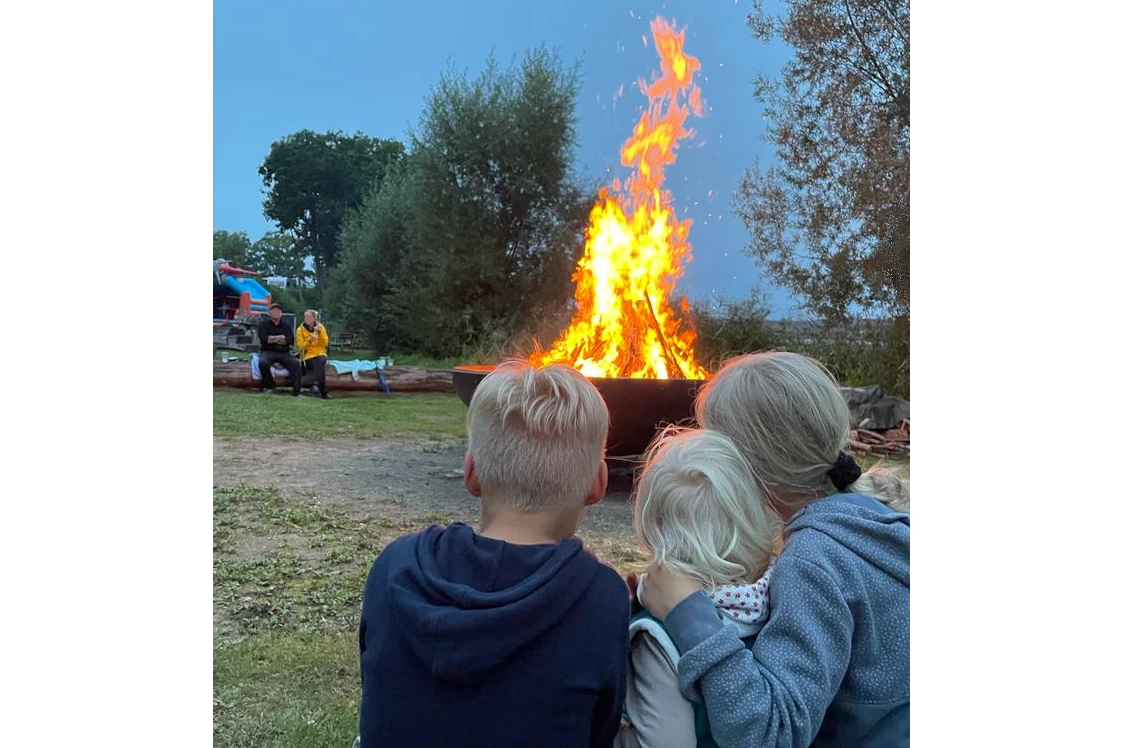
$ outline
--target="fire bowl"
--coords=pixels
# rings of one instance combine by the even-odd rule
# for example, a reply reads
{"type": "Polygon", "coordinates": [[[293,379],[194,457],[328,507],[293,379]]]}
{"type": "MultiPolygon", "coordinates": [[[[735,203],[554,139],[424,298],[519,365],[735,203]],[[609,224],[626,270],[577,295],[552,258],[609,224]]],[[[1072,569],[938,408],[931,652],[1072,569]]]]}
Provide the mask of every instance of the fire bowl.
{"type": "MultiPolygon", "coordinates": [[[[619,459],[642,455],[662,427],[668,425],[693,422],[692,408],[695,397],[705,380],[679,379],[638,379],[589,377],[590,382],[599,390],[609,410],[610,423],[607,441],[607,457],[619,459]]],[[[453,386],[457,395],[465,405],[469,405],[475,390],[481,380],[496,367],[488,365],[464,365],[452,369],[453,386]]]]}

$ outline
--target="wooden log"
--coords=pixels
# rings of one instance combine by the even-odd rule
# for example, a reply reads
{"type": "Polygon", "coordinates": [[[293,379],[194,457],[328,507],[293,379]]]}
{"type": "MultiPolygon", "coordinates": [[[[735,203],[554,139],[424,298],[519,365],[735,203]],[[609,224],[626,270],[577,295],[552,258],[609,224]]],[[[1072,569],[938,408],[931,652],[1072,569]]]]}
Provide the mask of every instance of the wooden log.
{"type": "MultiPolygon", "coordinates": [[[[393,366],[385,369],[383,373],[391,392],[454,392],[451,370],[435,370],[404,366],[393,366]]],[[[249,389],[260,388],[260,380],[252,380],[250,362],[227,362],[215,361],[213,371],[213,386],[249,389]]],[[[382,388],[374,371],[361,372],[357,381],[349,374],[337,374],[330,364],[327,368],[326,379],[329,392],[366,391],[381,392],[382,388]]],[[[275,382],[279,388],[288,387],[288,378],[283,375],[275,375],[275,382]]],[[[309,387],[312,381],[310,375],[305,375],[304,386],[309,387]]]]}

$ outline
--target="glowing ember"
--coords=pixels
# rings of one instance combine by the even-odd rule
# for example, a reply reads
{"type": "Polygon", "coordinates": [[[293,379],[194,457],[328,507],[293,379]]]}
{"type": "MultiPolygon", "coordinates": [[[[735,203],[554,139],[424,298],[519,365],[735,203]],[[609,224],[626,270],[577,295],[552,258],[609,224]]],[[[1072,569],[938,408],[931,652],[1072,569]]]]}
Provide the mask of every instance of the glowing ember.
{"type": "Polygon", "coordinates": [[[638,378],[706,378],[707,372],[694,360],[693,345],[696,335],[689,322],[689,310],[684,299],[678,312],[669,301],[690,252],[688,237],[690,220],[677,221],[667,190],[661,189],[666,165],[674,163],[678,142],[693,135],[684,125],[688,113],[701,114],[701,96],[692,79],[701,66],[698,60],[683,51],[684,34],[659,17],[650,24],[660,59],[662,76],[650,82],[640,82],[650,104],[620,152],[623,165],[633,168],[622,193],[618,180],[613,185],[613,195],[603,188],[590,215],[584,253],[575,273],[577,310],[566,332],[550,350],[532,357],[534,364],[569,363],[588,376],[638,378]]]}

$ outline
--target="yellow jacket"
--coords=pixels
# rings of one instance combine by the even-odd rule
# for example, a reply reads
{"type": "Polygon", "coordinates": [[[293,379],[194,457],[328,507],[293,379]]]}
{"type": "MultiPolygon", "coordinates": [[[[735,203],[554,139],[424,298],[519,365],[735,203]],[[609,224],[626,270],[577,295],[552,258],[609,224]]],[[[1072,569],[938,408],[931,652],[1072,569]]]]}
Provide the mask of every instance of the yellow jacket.
{"type": "Polygon", "coordinates": [[[295,341],[296,347],[302,361],[320,356],[326,356],[329,344],[329,337],[326,329],[322,323],[316,323],[317,338],[303,323],[297,326],[295,341]]]}

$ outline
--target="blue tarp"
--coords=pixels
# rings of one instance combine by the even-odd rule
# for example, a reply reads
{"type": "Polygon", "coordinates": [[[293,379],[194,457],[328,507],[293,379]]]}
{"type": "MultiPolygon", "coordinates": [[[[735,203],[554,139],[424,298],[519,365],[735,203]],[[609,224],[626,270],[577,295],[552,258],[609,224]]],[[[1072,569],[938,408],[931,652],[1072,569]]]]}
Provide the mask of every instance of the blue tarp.
{"type": "Polygon", "coordinates": [[[383,372],[385,361],[381,359],[377,361],[367,360],[352,360],[346,361],[334,360],[330,360],[326,363],[336,369],[337,373],[342,374],[350,373],[355,381],[359,381],[359,373],[363,371],[375,371],[377,375],[379,382],[385,394],[391,394],[383,372]]]}

